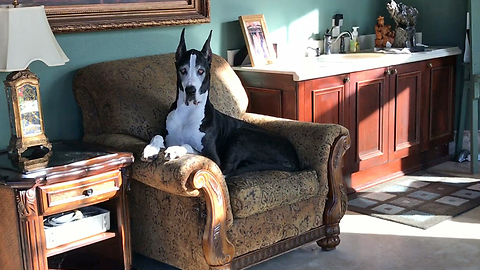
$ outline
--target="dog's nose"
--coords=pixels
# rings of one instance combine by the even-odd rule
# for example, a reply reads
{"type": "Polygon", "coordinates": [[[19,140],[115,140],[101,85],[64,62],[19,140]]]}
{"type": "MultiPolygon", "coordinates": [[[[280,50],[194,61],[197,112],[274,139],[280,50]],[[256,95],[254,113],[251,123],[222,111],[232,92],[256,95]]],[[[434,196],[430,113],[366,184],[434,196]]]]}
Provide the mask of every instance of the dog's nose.
{"type": "Polygon", "coordinates": [[[195,94],[196,90],[197,89],[193,86],[187,86],[185,89],[185,93],[188,94],[195,94]]]}

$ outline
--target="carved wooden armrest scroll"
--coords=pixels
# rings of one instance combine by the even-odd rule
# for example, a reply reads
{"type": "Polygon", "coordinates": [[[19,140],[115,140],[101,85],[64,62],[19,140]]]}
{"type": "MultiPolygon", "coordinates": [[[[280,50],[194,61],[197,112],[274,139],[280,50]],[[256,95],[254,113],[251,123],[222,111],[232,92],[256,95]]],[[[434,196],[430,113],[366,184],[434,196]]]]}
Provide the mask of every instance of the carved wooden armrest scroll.
{"type": "Polygon", "coordinates": [[[227,238],[227,225],[226,221],[227,203],[227,199],[224,194],[229,191],[223,190],[218,180],[213,174],[206,170],[199,170],[194,174],[192,183],[195,188],[203,191],[205,197],[207,208],[207,220],[203,238],[203,249],[207,263],[213,268],[222,269],[222,266],[228,266],[232,260],[235,252],[235,248],[227,238]]]}
{"type": "Polygon", "coordinates": [[[343,179],[342,166],[343,156],[350,147],[351,142],[349,135],[345,135],[338,138],[337,139],[332,146],[328,163],[328,183],[329,189],[327,197],[327,201],[325,206],[324,219],[326,238],[323,239],[317,242],[324,250],[331,250],[336,248],[340,242],[339,233],[340,233],[339,224],[340,221],[347,209],[347,194],[343,179]]]}

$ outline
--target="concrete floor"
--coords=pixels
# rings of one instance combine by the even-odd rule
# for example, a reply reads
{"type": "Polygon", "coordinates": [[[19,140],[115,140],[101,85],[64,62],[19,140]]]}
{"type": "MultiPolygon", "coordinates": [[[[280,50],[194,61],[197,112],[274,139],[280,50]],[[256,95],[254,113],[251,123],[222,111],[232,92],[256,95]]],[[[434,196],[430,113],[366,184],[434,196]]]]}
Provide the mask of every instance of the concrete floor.
{"type": "MultiPolygon", "coordinates": [[[[330,269],[341,270],[345,269],[372,270],[404,269],[413,270],[439,270],[443,269],[480,270],[480,206],[465,213],[436,225],[426,230],[416,228],[348,211],[341,221],[341,242],[335,251],[323,252],[314,242],[248,269],[254,270],[277,270],[281,269],[296,270],[330,269]]],[[[458,176],[458,181],[478,181],[480,175],[469,176],[469,163],[446,162],[428,170],[446,173],[458,176]]],[[[158,270],[175,269],[138,255],[134,255],[134,265],[137,270],[158,270]]]]}

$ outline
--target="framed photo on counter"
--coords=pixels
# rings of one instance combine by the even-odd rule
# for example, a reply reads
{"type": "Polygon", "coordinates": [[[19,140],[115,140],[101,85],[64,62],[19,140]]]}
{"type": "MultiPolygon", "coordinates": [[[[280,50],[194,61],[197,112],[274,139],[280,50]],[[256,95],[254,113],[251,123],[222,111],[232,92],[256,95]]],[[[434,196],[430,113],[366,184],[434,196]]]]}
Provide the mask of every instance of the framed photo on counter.
{"type": "Polygon", "coordinates": [[[273,48],[272,44],[269,39],[268,32],[264,16],[263,13],[259,15],[251,15],[239,16],[239,22],[240,22],[246,45],[251,63],[252,66],[259,66],[273,63],[275,56],[275,52],[273,48]]]}

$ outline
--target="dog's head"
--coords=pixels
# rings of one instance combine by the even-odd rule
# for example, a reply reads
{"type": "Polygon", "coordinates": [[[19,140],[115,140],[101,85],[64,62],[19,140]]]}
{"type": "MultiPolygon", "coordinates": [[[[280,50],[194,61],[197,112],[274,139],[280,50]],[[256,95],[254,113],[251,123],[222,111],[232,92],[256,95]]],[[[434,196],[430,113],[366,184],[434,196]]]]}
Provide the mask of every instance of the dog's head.
{"type": "Polygon", "coordinates": [[[177,99],[184,103],[188,106],[192,104],[197,105],[201,103],[205,103],[208,99],[208,91],[210,87],[210,70],[212,57],[212,53],[210,43],[212,32],[211,30],[210,33],[201,51],[193,49],[186,51],[186,47],[184,35],[186,29],[183,29],[181,35],[180,41],[176,53],[176,62],[175,62],[177,73],[177,99]]]}

